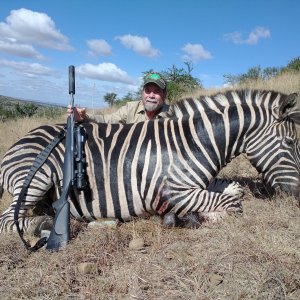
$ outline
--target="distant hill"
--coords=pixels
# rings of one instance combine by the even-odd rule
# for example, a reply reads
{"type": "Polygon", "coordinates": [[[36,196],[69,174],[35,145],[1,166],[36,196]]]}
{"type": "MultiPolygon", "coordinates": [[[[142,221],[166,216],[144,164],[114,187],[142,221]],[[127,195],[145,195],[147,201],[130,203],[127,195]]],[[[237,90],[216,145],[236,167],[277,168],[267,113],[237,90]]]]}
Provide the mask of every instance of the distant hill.
{"type": "Polygon", "coordinates": [[[14,106],[16,103],[25,104],[33,104],[40,107],[53,107],[60,108],[64,108],[67,106],[62,106],[62,105],[46,103],[38,101],[31,100],[27,100],[15,98],[7,96],[0,95],[0,104],[2,107],[6,107],[6,108],[14,106]]]}

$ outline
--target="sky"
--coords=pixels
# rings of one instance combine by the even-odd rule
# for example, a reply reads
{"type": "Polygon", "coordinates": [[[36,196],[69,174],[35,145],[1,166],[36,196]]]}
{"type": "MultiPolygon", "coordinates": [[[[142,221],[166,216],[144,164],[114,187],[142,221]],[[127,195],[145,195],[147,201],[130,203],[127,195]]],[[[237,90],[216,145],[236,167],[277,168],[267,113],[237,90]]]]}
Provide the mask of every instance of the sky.
{"type": "Polygon", "coordinates": [[[151,69],[159,72],[168,70],[174,66],[187,69],[184,62],[189,62],[193,65],[192,76],[199,79],[205,88],[219,87],[224,85],[224,74],[238,75],[246,73],[251,67],[260,66],[261,68],[286,66],[292,59],[300,56],[300,1],[296,0],[157,0],[144,1],[140,0],[74,0],[70,1],[54,0],[0,0],[0,95],[68,106],[70,99],[68,92],[68,65],[75,65],[76,91],[74,98],[76,106],[91,108],[101,108],[106,106],[103,97],[106,93],[116,93],[119,99],[129,92],[136,92],[141,85],[143,73],[151,69]]]}

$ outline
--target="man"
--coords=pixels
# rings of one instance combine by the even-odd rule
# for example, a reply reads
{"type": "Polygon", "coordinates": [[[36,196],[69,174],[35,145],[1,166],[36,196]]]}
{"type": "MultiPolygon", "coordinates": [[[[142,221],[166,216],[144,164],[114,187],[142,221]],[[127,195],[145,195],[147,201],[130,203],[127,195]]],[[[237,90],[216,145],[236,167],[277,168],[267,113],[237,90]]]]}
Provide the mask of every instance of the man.
{"type": "MultiPolygon", "coordinates": [[[[143,86],[142,95],[142,100],[129,102],[124,106],[117,110],[115,113],[103,115],[97,115],[91,119],[87,114],[85,108],[74,108],[74,115],[75,121],[80,122],[88,121],[93,120],[97,122],[108,123],[134,123],[142,121],[149,120],[166,117],[169,107],[165,102],[167,94],[166,87],[166,82],[163,78],[159,73],[150,73],[145,77],[143,86]]],[[[71,113],[71,109],[68,107],[68,113],[71,113]]]]}

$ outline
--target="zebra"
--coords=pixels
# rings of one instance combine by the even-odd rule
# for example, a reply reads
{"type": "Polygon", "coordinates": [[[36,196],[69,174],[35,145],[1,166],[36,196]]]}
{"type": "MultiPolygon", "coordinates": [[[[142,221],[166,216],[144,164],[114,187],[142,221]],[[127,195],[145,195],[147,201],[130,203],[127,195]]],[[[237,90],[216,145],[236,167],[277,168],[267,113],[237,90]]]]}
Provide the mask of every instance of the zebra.
{"type": "MultiPolygon", "coordinates": [[[[82,123],[88,136],[85,146],[87,166],[86,170],[88,185],[83,191],[73,190],[70,196],[70,212],[75,219],[90,222],[99,218],[114,218],[124,220],[157,214],[163,217],[167,225],[181,226],[200,218],[202,213],[221,212],[242,212],[242,208],[240,188],[233,183],[234,188],[232,193],[224,191],[224,186],[220,189],[209,189],[221,169],[235,157],[242,153],[246,154],[252,164],[263,176],[264,180],[276,190],[280,189],[299,198],[300,168],[300,151],[295,124],[300,122],[300,113],[297,109],[297,93],[288,95],[273,91],[243,90],[233,90],[213,95],[184,99],[171,106],[170,118],[142,122],[134,124],[120,124],[82,123]]],[[[0,215],[0,232],[15,230],[15,225],[13,217],[16,203],[25,178],[36,156],[64,128],[62,124],[52,126],[44,125],[33,130],[11,147],[4,156],[1,166],[0,186],[14,196],[10,207],[0,215]]],[[[36,173],[24,198],[20,211],[21,229],[26,230],[33,226],[41,228],[41,222],[48,218],[44,216],[29,217],[26,212],[35,208],[45,197],[53,201],[60,196],[63,176],[62,168],[65,147],[63,142],[57,145],[41,168],[36,173]]],[[[231,186],[230,181],[225,187],[231,186]]]]}

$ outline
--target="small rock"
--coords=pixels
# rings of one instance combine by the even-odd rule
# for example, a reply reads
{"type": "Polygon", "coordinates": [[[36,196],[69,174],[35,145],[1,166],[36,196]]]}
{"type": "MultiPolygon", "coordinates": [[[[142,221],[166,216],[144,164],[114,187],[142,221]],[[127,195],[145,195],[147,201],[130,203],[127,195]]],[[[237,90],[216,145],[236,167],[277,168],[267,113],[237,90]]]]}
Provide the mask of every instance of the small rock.
{"type": "Polygon", "coordinates": [[[210,274],[209,277],[209,282],[212,284],[210,285],[216,286],[222,283],[223,281],[223,277],[221,275],[214,273],[212,274],[210,274]]]}
{"type": "Polygon", "coordinates": [[[139,250],[143,249],[145,245],[144,240],[143,238],[134,238],[134,239],[130,241],[129,245],[129,249],[134,250],[139,250]]]}
{"type": "Polygon", "coordinates": [[[87,274],[94,273],[97,271],[97,268],[95,264],[91,263],[81,263],[78,265],[78,269],[79,273],[83,274],[87,274]]]}
{"type": "Polygon", "coordinates": [[[105,227],[107,227],[116,228],[118,224],[118,220],[114,219],[100,219],[88,223],[88,228],[105,227]]]}

